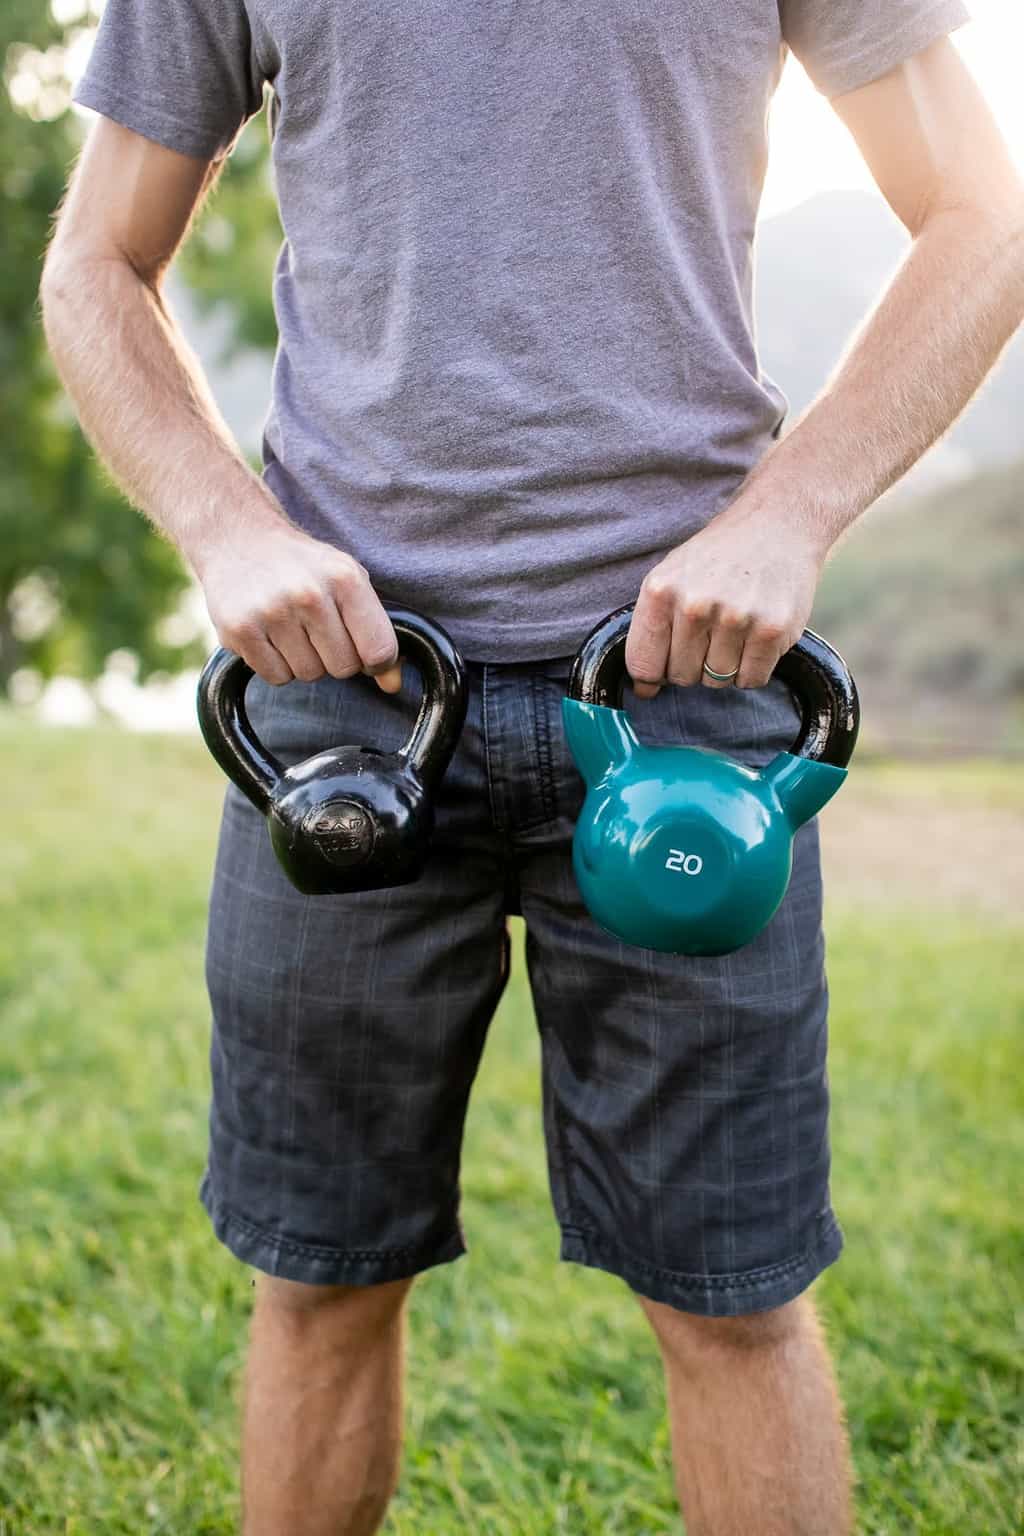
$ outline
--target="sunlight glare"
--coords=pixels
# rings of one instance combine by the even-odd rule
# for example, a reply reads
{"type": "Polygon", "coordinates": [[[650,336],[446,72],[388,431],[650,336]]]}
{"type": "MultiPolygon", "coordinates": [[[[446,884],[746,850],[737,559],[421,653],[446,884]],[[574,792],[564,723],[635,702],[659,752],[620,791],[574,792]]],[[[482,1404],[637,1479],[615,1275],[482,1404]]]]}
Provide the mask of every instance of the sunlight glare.
{"type": "MultiPolygon", "coordinates": [[[[761,213],[769,217],[823,190],[854,188],[872,191],[875,187],[848,132],[793,59],[789,60],[775,100],[771,118],[771,153],[761,213]]],[[[1024,98],[1020,83],[1020,62],[1024,54],[1024,9],[1018,0],[966,0],[973,19],[952,37],[982,88],[1019,163],[1024,167],[1024,98]]]]}

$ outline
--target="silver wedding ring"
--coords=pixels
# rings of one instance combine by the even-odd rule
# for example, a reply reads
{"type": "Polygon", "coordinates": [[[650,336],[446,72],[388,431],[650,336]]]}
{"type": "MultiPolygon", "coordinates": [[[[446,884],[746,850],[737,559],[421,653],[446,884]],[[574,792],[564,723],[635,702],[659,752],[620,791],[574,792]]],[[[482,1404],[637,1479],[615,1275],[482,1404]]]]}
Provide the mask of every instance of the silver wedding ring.
{"type": "Polygon", "coordinates": [[[730,681],[738,675],[739,667],[728,673],[722,673],[714,670],[705,662],[703,665],[703,672],[713,680],[717,682],[725,682],[730,681]]]}

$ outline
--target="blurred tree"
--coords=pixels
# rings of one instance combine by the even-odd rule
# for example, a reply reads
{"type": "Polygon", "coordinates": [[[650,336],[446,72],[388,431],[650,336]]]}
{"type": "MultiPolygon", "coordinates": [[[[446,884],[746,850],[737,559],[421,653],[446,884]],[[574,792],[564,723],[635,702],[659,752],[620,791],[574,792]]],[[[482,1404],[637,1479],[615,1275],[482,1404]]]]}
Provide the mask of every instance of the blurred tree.
{"type": "MultiPolygon", "coordinates": [[[[82,137],[81,120],[70,111],[70,78],[78,76],[98,9],[95,0],[4,0],[0,12],[0,196],[5,255],[0,267],[0,416],[5,434],[0,479],[0,697],[18,667],[32,667],[44,678],[59,672],[95,679],[112,651],[124,648],[136,653],[141,677],[199,659],[199,641],[171,622],[191,581],[177,554],[125,500],[103,471],[77,424],[47,352],[37,301],[41,265],[52,219],[82,137]]],[[[267,169],[266,119],[259,118],[244,135],[198,228],[185,262],[203,304],[230,303],[240,344],[272,346],[274,338],[268,271],[280,236],[267,169]]]]}
{"type": "Polygon", "coordinates": [[[228,306],[232,321],[221,362],[229,362],[235,353],[246,347],[272,351],[278,339],[272,299],[273,271],[282,236],[272,177],[266,113],[251,122],[238,142],[181,256],[181,271],[201,309],[228,306]]]}

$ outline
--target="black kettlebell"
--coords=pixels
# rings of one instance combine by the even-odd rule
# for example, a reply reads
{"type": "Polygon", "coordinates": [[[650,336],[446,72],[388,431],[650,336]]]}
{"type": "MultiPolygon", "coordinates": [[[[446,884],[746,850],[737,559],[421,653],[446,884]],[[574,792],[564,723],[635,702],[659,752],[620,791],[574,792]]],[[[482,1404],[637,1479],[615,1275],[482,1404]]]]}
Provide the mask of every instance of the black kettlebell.
{"type": "Polygon", "coordinates": [[[398,752],[387,753],[368,745],[340,745],[286,768],[260,742],[245,711],[244,695],[253,671],[241,657],[222,647],[210,656],[199,679],[197,699],[199,722],[206,744],[220,767],[267,819],[272,846],[287,877],[303,893],[313,895],[364,891],[412,883],[421,874],[433,825],[433,797],[449,764],[465,719],[468,695],[464,661],[443,628],[412,611],[387,607],[403,656],[417,668],[423,684],[422,703],[408,740],[398,752]]]}

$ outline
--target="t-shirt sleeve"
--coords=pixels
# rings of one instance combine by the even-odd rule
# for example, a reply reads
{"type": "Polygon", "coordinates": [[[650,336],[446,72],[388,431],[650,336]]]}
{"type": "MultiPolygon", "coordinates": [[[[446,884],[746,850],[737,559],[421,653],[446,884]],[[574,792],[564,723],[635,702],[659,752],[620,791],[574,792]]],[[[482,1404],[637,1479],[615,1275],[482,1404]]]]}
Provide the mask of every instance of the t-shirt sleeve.
{"type": "Polygon", "coordinates": [[[171,149],[203,159],[218,159],[230,153],[245,123],[262,108],[263,80],[243,0],[107,0],[88,62],[72,93],[72,99],[171,149]]]}
{"type": "Polygon", "coordinates": [[[925,47],[970,20],[970,13],[962,0],[780,0],[783,39],[806,70],[818,91],[831,98],[863,85],[883,75],[925,47]]]}

